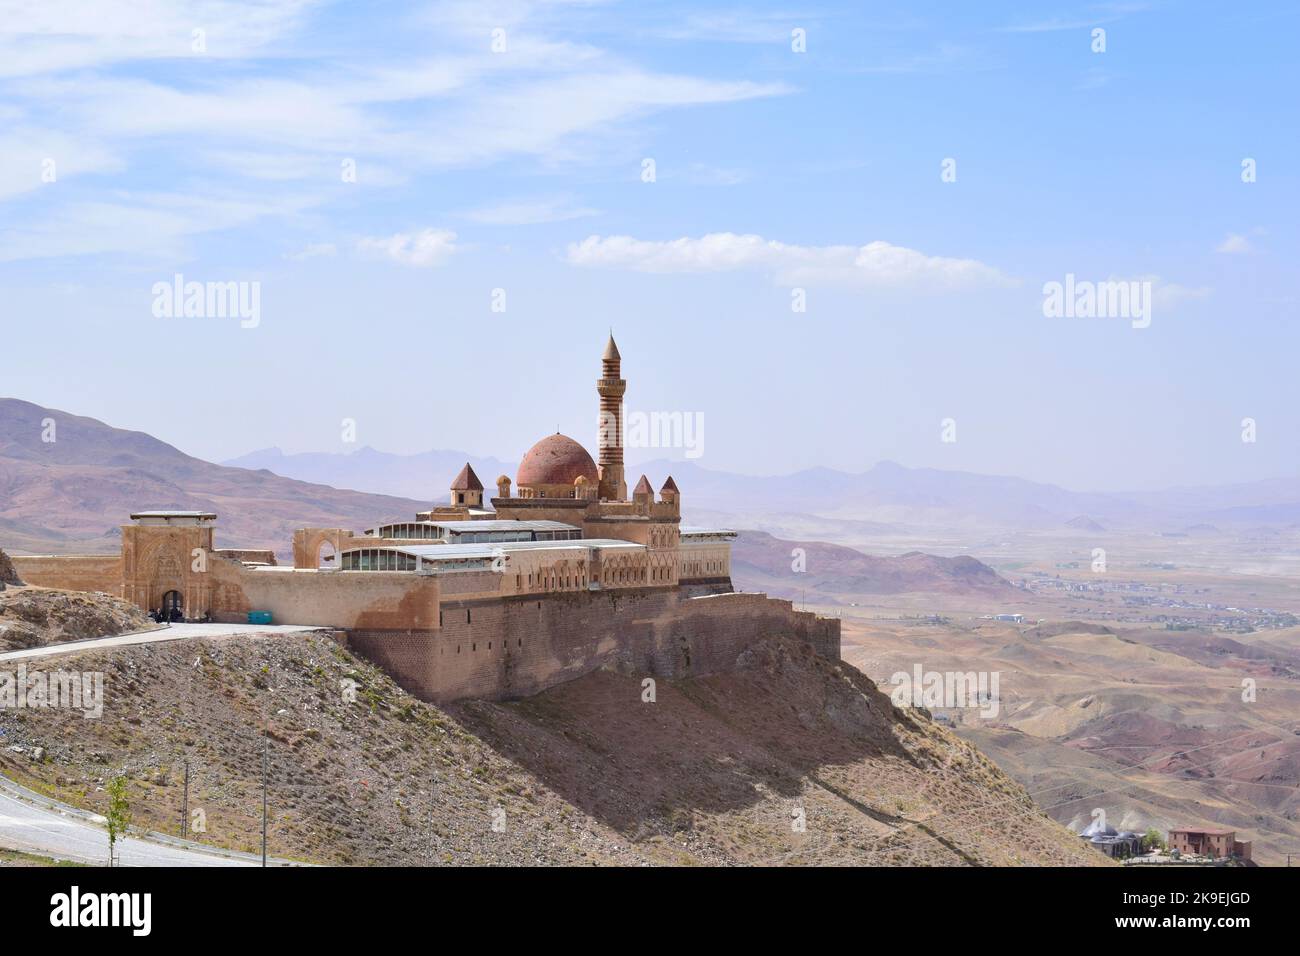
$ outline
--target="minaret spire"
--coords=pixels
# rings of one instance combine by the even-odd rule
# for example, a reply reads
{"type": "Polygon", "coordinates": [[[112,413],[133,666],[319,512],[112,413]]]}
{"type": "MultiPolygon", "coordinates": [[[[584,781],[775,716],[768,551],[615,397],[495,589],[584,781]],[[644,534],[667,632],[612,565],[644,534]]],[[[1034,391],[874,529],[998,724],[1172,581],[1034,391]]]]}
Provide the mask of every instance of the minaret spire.
{"type": "Polygon", "coordinates": [[[622,400],[626,389],[626,382],[621,376],[621,357],[611,331],[602,358],[601,376],[597,383],[599,403],[598,445],[599,449],[600,499],[622,501],[627,499],[627,488],[624,475],[623,448],[624,433],[622,400]]]}

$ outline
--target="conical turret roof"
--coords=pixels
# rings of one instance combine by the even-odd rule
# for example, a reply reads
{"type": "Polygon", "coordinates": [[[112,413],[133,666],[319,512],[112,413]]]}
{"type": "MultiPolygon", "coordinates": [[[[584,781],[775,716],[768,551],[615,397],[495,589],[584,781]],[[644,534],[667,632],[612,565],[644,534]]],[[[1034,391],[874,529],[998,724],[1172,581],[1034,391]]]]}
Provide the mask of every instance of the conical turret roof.
{"type": "Polygon", "coordinates": [[[469,490],[482,491],[484,487],[468,462],[467,462],[452,483],[449,489],[455,491],[465,491],[469,490]]]}

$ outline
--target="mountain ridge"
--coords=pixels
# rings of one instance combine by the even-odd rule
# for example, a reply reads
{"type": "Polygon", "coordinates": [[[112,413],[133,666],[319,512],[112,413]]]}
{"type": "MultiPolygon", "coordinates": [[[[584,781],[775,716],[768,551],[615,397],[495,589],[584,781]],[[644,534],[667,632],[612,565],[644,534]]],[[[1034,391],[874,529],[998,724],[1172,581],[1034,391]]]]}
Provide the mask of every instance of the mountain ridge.
{"type": "Polygon", "coordinates": [[[145,433],[116,428],[99,420],[12,399],[0,399],[0,534],[8,551],[109,553],[117,548],[118,529],[133,511],[164,508],[213,511],[220,515],[219,544],[289,552],[293,531],[303,526],[358,527],[374,521],[407,516],[428,506],[428,501],[358,492],[257,471],[217,465],[199,459],[145,433]]]}
{"type": "MultiPolygon", "coordinates": [[[[907,466],[885,459],[863,472],[847,472],[820,465],[785,474],[756,476],[708,469],[693,461],[656,459],[627,465],[629,479],[644,471],[655,486],[670,474],[684,487],[684,508],[725,513],[803,511],[823,517],[947,527],[984,526],[1049,530],[1067,526],[1080,515],[1107,529],[1179,530],[1189,523],[1259,524],[1300,522],[1300,478],[1274,478],[1220,485],[1182,486],[1159,492],[1087,492],[1012,476],[907,466]]],[[[441,448],[413,455],[397,455],[368,447],[351,453],[285,453],[278,448],[266,449],[223,462],[230,466],[269,468],[273,472],[302,480],[325,480],[325,475],[343,476],[353,486],[378,493],[409,494],[424,488],[440,493],[466,460],[481,474],[513,474],[518,463],[441,448]]]]}

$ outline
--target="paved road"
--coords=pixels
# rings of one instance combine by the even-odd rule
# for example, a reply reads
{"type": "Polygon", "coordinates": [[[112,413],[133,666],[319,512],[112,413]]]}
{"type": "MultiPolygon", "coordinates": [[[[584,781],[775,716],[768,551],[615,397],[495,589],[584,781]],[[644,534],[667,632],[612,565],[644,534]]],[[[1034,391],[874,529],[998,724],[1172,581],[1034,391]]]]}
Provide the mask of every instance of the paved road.
{"type": "MultiPolygon", "coordinates": [[[[0,846],[65,860],[102,865],[107,863],[108,845],[106,829],[93,821],[101,818],[25,791],[6,779],[0,777],[0,846]],[[18,793],[30,794],[30,800],[17,798],[18,793]]],[[[126,866],[251,866],[260,864],[260,858],[234,852],[192,849],[196,845],[157,834],[157,841],[128,837],[118,843],[120,864],[126,866]]]]}
{"type": "Polygon", "coordinates": [[[195,638],[223,637],[244,634],[281,634],[305,632],[320,629],[313,627],[286,625],[261,625],[206,623],[176,623],[159,629],[116,636],[64,643],[0,653],[0,661],[6,661],[49,656],[105,647],[115,647],[154,643],[195,638]]]}
{"type": "MultiPolygon", "coordinates": [[[[104,865],[107,861],[108,843],[101,816],[43,797],[0,776],[0,846],[65,860],[104,865]]],[[[317,630],[312,627],[234,624],[177,624],[150,631],[1,653],[0,661],[43,657],[102,647],[117,647],[205,637],[222,637],[243,634],[282,634],[317,630]]],[[[149,833],[146,839],[128,837],[118,844],[120,865],[128,866],[260,866],[260,856],[209,848],[162,834],[149,833]]],[[[271,865],[293,865],[286,861],[271,859],[271,865]]]]}

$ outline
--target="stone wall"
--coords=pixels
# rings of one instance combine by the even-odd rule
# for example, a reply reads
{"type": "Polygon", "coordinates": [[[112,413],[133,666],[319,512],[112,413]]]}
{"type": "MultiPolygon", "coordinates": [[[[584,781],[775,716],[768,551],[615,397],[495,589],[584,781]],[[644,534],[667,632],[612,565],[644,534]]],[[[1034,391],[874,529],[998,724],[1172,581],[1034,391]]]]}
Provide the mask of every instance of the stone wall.
{"type": "Polygon", "coordinates": [[[216,549],[213,553],[221,557],[235,561],[263,564],[271,566],[278,566],[278,562],[274,551],[267,549],[216,549]]]}
{"type": "Polygon", "coordinates": [[[380,665],[410,692],[426,700],[444,702],[463,697],[512,698],[527,696],[604,666],[615,666],[637,675],[667,678],[697,676],[729,669],[747,646],[764,636],[779,634],[805,640],[822,656],[840,658],[840,622],[793,610],[791,603],[756,594],[724,593],[697,597],[675,590],[647,590],[613,593],[603,591],[510,598],[493,601],[443,601],[440,628],[426,631],[359,628],[348,633],[349,646],[380,665]]]}
{"type": "Polygon", "coordinates": [[[48,555],[26,556],[10,556],[19,576],[26,584],[41,587],[81,591],[101,592],[116,596],[122,596],[122,564],[120,555],[74,555],[52,556],[48,555]]]}
{"type": "Polygon", "coordinates": [[[275,623],[352,628],[397,629],[425,629],[437,627],[439,580],[433,576],[418,576],[403,572],[357,572],[353,573],[282,568],[250,568],[214,556],[209,565],[211,614],[215,621],[234,622],[245,621],[249,611],[270,611],[275,623]]]}

